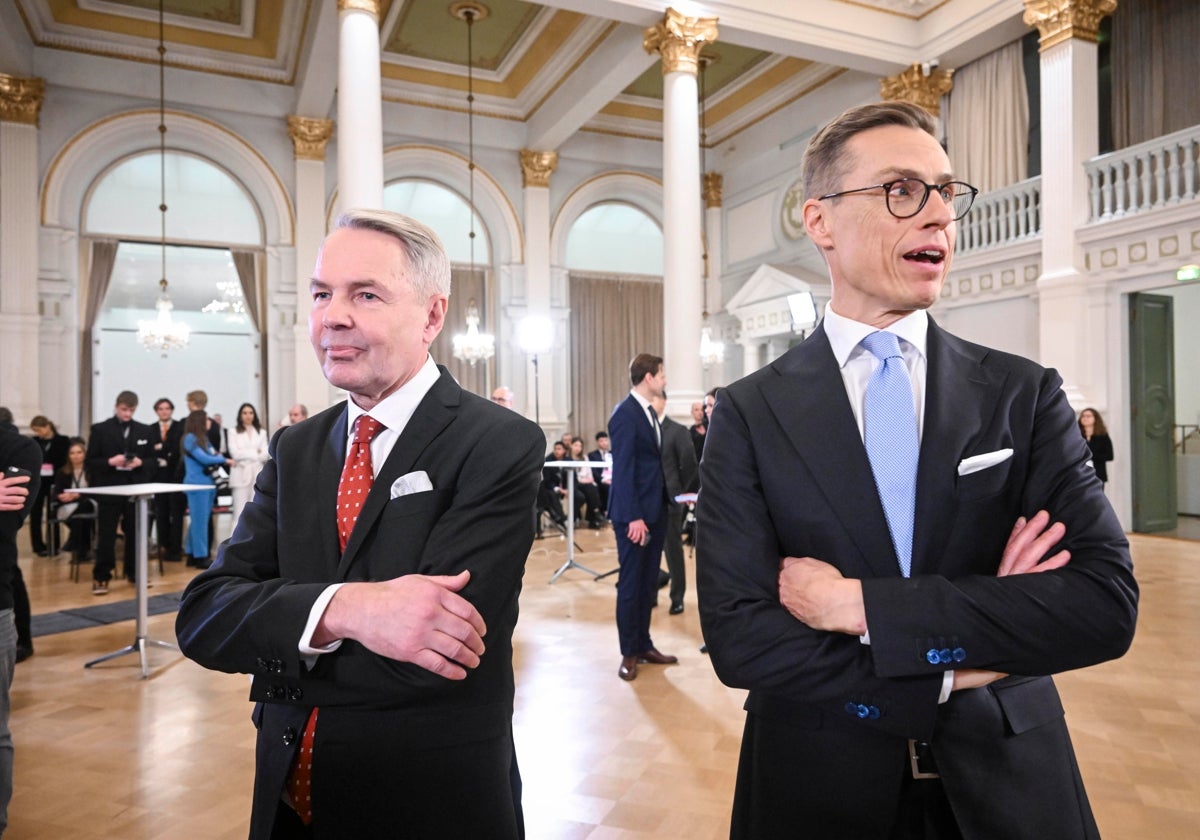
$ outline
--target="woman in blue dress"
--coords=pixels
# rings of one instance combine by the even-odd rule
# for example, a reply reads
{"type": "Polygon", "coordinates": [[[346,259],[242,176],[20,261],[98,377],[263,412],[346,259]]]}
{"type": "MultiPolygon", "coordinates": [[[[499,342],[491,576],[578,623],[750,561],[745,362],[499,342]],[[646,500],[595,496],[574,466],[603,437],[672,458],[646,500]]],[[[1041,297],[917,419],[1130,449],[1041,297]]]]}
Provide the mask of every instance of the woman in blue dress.
{"type": "Polygon", "coordinates": [[[209,567],[208,527],[215,496],[215,481],[205,468],[216,465],[226,466],[232,462],[216,453],[207,437],[207,416],[204,410],[191,411],[186,420],[181,446],[185,468],[184,473],[184,483],[211,485],[214,490],[186,491],[190,520],[184,543],[184,552],[189,556],[188,565],[204,569],[209,567]]]}

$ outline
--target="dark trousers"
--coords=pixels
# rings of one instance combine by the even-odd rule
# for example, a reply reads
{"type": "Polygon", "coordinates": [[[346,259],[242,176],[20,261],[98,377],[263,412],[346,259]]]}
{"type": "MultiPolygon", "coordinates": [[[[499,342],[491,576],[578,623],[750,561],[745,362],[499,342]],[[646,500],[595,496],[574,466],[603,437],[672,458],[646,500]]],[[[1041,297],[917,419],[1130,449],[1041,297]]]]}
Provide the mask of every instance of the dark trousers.
{"type": "Polygon", "coordinates": [[[135,547],[136,539],[136,513],[134,504],[126,498],[118,497],[114,499],[100,496],[98,510],[98,531],[94,580],[106,582],[110,580],[116,565],[115,546],[118,522],[124,532],[124,576],[132,581],[136,573],[135,547]]]}
{"type": "Polygon", "coordinates": [[[667,566],[670,577],[670,588],[669,593],[671,604],[682,604],[686,589],[686,575],[682,542],[682,525],[687,512],[686,506],[679,504],[672,504],[668,506],[666,534],[664,546],[667,566]]]}
{"type": "Polygon", "coordinates": [[[179,559],[182,552],[183,523],[186,509],[185,493],[157,494],[154,499],[154,514],[159,548],[169,559],[179,559]]]}
{"type": "Polygon", "coordinates": [[[598,490],[594,484],[582,484],[577,482],[575,486],[575,506],[574,515],[576,520],[583,520],[583,509],[586,504],[587,512],[587,523],[593,527],[598,527],[602,519],[603,515],[600,509],[600,503],[598,490]]]}
{"type": "Polygon", "coordinates": [[[32,648],[31,623],[31,606],[26,585],[19,565],[14,563],[13,567],[11,583],[14,606],[13,611],[18,647],[32,648]]]}
{"type": "Polygon", "coordinates": [[[620,571],[617,586],[616,618],[621,652],[624,657],[644,653],[653,647],[649,631],[652,612],[657,596],[658,573],[666,532],[666,512],[656,522],[649,525],[649,539],[646,545],[639,546],[629,540],[627,534],[628,523],[613,523],[617,542],[620,571]]]}
{"type": "Polygon", "coordinates": [[[57,550],[57,542],[58,530],[57,525],[53,526],[51,536],[51,542],[48,547],[45,537],[44,521],[49,519],[47,513],[50,496],[53,486],[53,479],[49,477],[42,477],[36,497],[29,514],[29,527],[32,551],[37,554],[48,550],[52,553],[57,550]]]}

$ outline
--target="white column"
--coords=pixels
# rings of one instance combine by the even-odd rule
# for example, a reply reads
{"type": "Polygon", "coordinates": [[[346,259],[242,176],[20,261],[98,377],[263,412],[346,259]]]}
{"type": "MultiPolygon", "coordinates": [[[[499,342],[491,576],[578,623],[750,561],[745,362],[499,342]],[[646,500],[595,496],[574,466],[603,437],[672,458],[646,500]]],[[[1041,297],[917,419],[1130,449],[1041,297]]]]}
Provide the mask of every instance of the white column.
{"type": "MultiPolygon", "coordinates": [[[[555,306],[550,247],[551,216],[550,212],[549,179],[557,165],[557,152],[522,149],[519,154],[522,169],[525,241],[525,266],[524,279],[526,314],[544,316],[555,325],[554,348],[538,357],[539,373],[536,379],[538,414],[543,428],[557,429],[566,417],[570,388],[570,374],[566,350],[570,345],[564,329],[569,322],[560,295],[555,306]]],[[[518,402],[524,402],[526,417],[535,417],[535,382],[531,364],[525,393],[517,395],[518,402]]]]}
{"type": "Polygon", "coordinates": [[[755,372],[764,365],[763,354],[764,343],[751,339],[741,342],[743,349],[743,368],[742,375],[747,376],[755,372]]]}
{"type": "Polygon", "coordinates": [[[0,74],[0,380],[3,384],[2,403],[11,409],[18,424],[23,424],[42,411],[39,389],[40,375],[38,293],[38,118],[44,90],[42,79],[24,79],[0,74]]]}
{"type": "Polygon", "coordinates": [[[703,280],[697,72],[700,48],[717,37],[716,18],[689,18],[669,8],[663,20],[643,33],[646,50],[661,54],[664,74],[663,138],[664,254],[663,299],[664,362],[667,373],[669,400],[667,411],[673,416],[689,414],[691,404],[703,395],[703,371],[699,356],[701,317],[701,284],[703,280]]]}
{"type": "Polygon", "coordinates": [[[377,0],[338,0],[339,28],[337,118],[339,129],[338,156],[338,176],[341,208],[382,208],[383,178],[382,109],[380,65],[379,9],[377,0]]]}
{"type": "Polygon", "coordinates": [[[1116,7],[1110,0],[1054,0],[1050,3],[1026,1],[1025,22],[1040,29],[1041,120],[1042,124],[1042,275],[1039,279],[1039,361],[1060,371],[1069,400],[1076,405],[1091,404],[1103,411],[1109,409],[1103,359],[1098,350],[1107,346],[1105,331],[1107,316],[1102,290],[1090,290],[1081,247],[1074,232],[1086,223],[1089,210],[1088,189],[1084,163],[1098,153],[1097,53],[1096,34],[1101,17],[1116,7]]]}

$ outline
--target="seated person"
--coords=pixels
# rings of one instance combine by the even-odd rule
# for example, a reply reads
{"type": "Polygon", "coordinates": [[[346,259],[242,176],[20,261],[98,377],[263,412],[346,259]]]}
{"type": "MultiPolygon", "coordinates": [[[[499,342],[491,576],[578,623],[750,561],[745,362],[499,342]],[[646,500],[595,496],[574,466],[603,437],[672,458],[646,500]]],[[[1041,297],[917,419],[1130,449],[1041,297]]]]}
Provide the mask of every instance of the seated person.
{"type": "MultiPolygon", "coordinates": [[[[575,474],[575,484],[574,515],[577,522],[583,522],[583,507],[587,507],[587,523],[590,528],[597,529],[601,527],[603,520],[603,513],[601,509],[600,495],[595,481],[593,469],[576,469],[575,474]]],[[[569,460],[586,461],[583,449],[583,440],[579,437],[574,437],[571,444],[569,460]]]]}
{"type": "MultiPolygon", "coordinates": [[[[563,507],[562,499],[567,493],[566,477],[562,468],[548,466],[543,468],[537,499],[538,510],[547,512],[554,523],[559,526],[565,525],[567,520],[563,507]]],[[[551,454],[546,457],[547,462],[567,460],[565,445],[560,441],[555,441],[551,454]]]]}

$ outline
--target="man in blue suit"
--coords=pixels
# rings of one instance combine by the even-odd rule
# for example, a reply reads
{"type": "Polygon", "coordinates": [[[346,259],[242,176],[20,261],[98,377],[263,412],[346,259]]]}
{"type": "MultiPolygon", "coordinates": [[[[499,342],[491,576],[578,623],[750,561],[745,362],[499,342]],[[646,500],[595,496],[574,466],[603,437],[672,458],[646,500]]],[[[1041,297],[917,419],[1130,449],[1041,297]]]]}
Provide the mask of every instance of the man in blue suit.
{"type": "Polygon", "coordinates": [[[668,508],[661,453],[661,431],[650,399],[663,396],[666,380],[662,357],[641,353],[630,362],[631,391],[628,397],[616,406],[609,420],[609,434],[613,455],[612,475],[608,511],[617,540],[620,570],[617,588],[616,615],[622,658],[618,676],[627,681],[636,679],[639,663],[674,664],[678,657],[661,653],[654,646],[649,633],[651,611],[655,603],[659,564],[666,534],[668,508]]]}
{"type": "Polygon", "coordinates": [[[804,157],[806,231],[830,269],[832,295],[819,328],[776,361],[720,392],[706,437],[698,511],[697,574],[701,623],[714,667],[724,683],[749,689],[731,826],[731,838],[834,840],[1091,840],[1098,836],[1052,675],[1121,656],[1133,639],[1138,593],[1126,538],[1096,476],[1057,373],[1020,357],[972,344],[943,331],[926,313],[948,280],[958,221],[969,212],[975,189],[955,179],[928,114],[910,103],[890,102],[853,108],[816,134],[804,157]]]}

